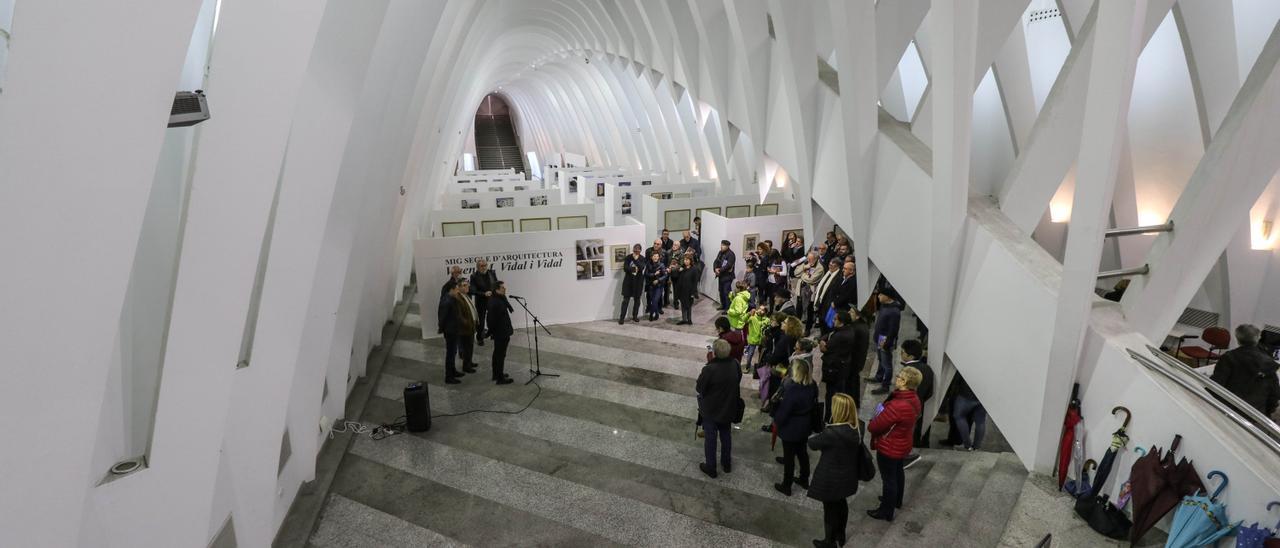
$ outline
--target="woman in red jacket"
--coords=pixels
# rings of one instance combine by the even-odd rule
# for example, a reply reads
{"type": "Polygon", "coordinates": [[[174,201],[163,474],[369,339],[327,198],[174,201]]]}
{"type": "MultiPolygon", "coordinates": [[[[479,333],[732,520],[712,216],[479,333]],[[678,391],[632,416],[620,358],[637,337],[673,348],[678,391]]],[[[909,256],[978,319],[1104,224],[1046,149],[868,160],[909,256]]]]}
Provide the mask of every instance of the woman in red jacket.
{"type": "Polygon", "coordinates": [[[912,449],[916,421],[923,409],[915,390],[922,380],[922,374],[918,369],[909,366],[903,368],[894,379],[894,390],[880,406],[867,428],[872,437],[872,445],[877,451],[877,463],[882,479],[882,494],[880,507],[866,511],[870,518],[893,522],[895,510],[901,508],[905,481],[904,460],[912,449]]]}

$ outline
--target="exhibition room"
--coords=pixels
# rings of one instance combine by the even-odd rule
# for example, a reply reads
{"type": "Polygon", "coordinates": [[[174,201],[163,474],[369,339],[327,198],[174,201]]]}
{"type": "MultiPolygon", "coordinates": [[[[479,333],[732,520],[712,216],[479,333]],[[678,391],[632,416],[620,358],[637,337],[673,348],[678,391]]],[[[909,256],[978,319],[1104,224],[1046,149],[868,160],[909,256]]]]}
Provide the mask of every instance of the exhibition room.
{"type": "Polygon", "coordinates": [[[0,351],[5,354],[0,410],[15,432],[0,448],[0,547],[777,546],[1172,547],[1280,545],[1280,54],[1280,3],[1273,0],[130,0],[0,0],[0,351]]]}

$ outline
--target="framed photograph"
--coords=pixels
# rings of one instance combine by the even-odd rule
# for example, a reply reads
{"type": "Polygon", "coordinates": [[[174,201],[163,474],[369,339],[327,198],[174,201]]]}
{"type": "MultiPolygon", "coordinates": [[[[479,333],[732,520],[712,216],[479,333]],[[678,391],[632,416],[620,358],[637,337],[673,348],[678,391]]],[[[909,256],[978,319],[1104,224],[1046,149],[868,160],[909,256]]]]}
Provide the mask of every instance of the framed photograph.
{"type": "Polygon", "coordinates": [[[624,192],[622,195],[622,199],[625,200],[631,200],[632,196],[630,192],[624,192]]]}
{"type": "Polygon", "coordinates": [[[473,182],[470,180],[458,180],[457,183],[462,184],[469,184],[473,182]]]}
{"type": "Polygon", "coordinates": [[[548,218],[536,218],[520,219],[520,232],[548,231],[552,230],[551,218],[547,217],[548,218]]]}
{"type": "Polygon", "coordinates": [[[641,185],[644,186],[648,186],[652,185],[652,181],[641,181],[641,185]]]}
{"type": "Polygon", "coordinates": [[[602,239],[586,239],[584,240],[576,240],[576,257],[578,261],[587,260],[603,260],[605,257],[605,247],[602,239]]]}
{"type": "Polygon", "coordinates": [[[621,207],[621,214],[626,215],[630,215],[632,212],[632,202],[629,200],[623,200],[621,207]]]}
{"type": "Polygon", "coordinates": [[[629,181],[622,181],[617,183],[619,187],[627,187],[631,186],[632,183],[629,181]]]}
{"type": "Polygon", "coordinates": [[[721,207],[704,207],[702,208],[697,208],[696,212],[698,217],[700,217],[706,212],[710,212],[720,216],[721,212],[721,207]]]}
{"type": "Polygon", "coordinates": [[[496,207],[500,208],[509,207],[514,207],[514,197],[500,197],[496,199],[496,207]]]}
{"type": "Polygon", "coordinates": [[[758,244],[760,235],[756,233],[754,234],[744,234],[743,239],[743,246],[741,250],[742,255],[745,259],[747,253],[753,252],[758,244]]]}
{"type": "Polygon", "coordinates": [[[568,193],[578,193],[578,181],[576,177],[573,178],[568,181],[568,193]]]}
{"type": "Polygon", "coordinates": [[[559,230],[574,229],[587,228],[587,216],[584,215],[580,216],[573,216],[557,217],[557,229],[559,230]]]}
{"type": "Polygon", "coordinates": [[[543,206],[547,205],[548,201],[546,195],[539,195],[537,196],[531,196],[529,200],[530,200],[530,206],[543,206]]]}
{"type": "Polygon", "coordinates": [[[501,192],[504,190],[503,187],[498,186],[500,187],[488,187],[488,192],[501,192]]]}
{"type": "Polygon", "coordinates": [[[477,189],[473,187],[466,187],[468,188],[463,188],[459,191],[462,193],[476,193],[477,189]]]}
{"type": "Polygon", "coordinates": [[[508,219],[506,220],[498,220],[482,221],[482,234],[496,234],[511,233],[515,232],[513,220],[508,219]]]}
{"type": "Polygon", "coordinates": [[[649,195],[657,199],[672,199],[672,192],[656,192],[649,195]]]}
{"type": "Polygon", "coordinates": [[[610,248],[610,255],[612,262],[612,268],[616,270],[623,268],[624,263],[626,258],[629,253],[629,247],[627,244],[611,245],[610,248]]]}
{"type": "Polygon", "coordinates": [[[575,262],[576,270],[576,280],[591,280],[591,261],[581,260],[575,262]]]}
{"type": "Polygon", "coordinates": [[[682,198],[690,198],[692,197],[692,193],[674,193],[672,197],[677,199],[682,198]]]}
{"type": "Polygon", "coordinates": [[[596,197],[603,197],[605,194],[605,183],[596,183],[596,197]]]}
{"type": "Polygon", "coordinates": [[[465,236],[472,236],[476,234],[475,229],[475,223],[472,221],[467,221],[463,222],[446,222],[442,223],[442,237],[465,236]]]}
{"type": "Polygon", "coordinates": [[[527,190],[527,186],[523,185],[518,185],[514,186],[513,191],[522,191],[527,190]]]}
{"type": "Polygon", "coordinates": [[[479,200],[472,200],[463,199],[461,202],[461,209],[478,209],[480,205],[479,200]]]}
{"type": "Polygon", "coordinates": [[[778,215],[778,204],[774,203],[775,204],[760,204],[755,206],[755,211],[754,216],[759,216],[778,215]]]}
{"type": "Polygon", "coordinates": [[[803,241],[804,235],[804,230],[799,228],[797,229],[793,229],[783,230],[779,242],[779,247],[785,247],[789,235],[794,233],[797,236],[803,241]]]}
{"type": "Polygon", "coordinates": [[[751,205],[741,205],[739,206],[727,206],[725,210],[725,218],[742,218],[751,216],[751,205]]]}
{"type": "Polygon", "coordinates": [[[691,211],[687,209],[669,210],[664,213],[664,228],[672,232],[676,232],[690,229],[691,217],[691,211]]]}
{"type": "Polygon", "coordinates": [[[604,260],[594,260],[590,261],[591,265],[591,272],[592,278],[603,278],[605,274],[604,260]]]}

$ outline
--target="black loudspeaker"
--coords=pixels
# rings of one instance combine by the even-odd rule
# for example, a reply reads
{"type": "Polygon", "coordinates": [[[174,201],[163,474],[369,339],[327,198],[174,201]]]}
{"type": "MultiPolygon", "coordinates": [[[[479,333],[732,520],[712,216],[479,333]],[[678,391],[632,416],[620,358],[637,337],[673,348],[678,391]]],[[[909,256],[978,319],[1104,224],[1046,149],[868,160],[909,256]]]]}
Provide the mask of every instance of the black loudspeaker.
{"type": "Polygon", "coordinates": [[[428,389],[426,384],[422,382],[415,382],[407,385],[404,390],[404,398],[407,429],[411,432],[419,432],[428,431],[431,426],[431,420],[428,389]]]}

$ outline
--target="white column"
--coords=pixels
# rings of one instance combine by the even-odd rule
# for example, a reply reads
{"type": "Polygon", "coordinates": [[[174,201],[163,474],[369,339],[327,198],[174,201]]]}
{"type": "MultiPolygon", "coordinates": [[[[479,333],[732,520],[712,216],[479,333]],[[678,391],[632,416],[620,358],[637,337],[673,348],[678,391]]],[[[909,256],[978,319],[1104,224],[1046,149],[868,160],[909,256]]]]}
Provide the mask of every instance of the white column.
{"type": "Polygon", "coordinates": [[[294,1],[265,3],[227,0],[221,7],[208,88],[214,118],[201,126],[185,233],[180,257],[151,453],[151,468],[138,477],[139,485],[110,486],[121,491],[116,504],[105,510],[122,524],[120,545],[206,545],[207,530],[231,390],[250,304],[250,299],[295,102],[324,5],[313,2],[294,1]]]}
{"type": "MultiPolygon", "coordinates": [[[[933,366],[938,373],[934,382],[942,383],[950,376],[945,354],[947,345],[962,244],[961,237],[968,205],[973,94],[976,87],[974,66],[976,51],[978,16],[976,6],[951,0],[934,0],[930,15],[932,49],[931,92],[934,108],[932,133],[933,161],[933,185],[929,210],[930,234],[929,340],[933,366]]],[[[925,421],[931,421],[942,398],[935,398],[925,411],[925,421]]],[[[945,388],[936,391],[939,395],[945,388]]]]}
{"type": "Polygon", "coordinates": [[[1076,374],[1083,337],[1095,298],[1094,292],[1105,231],[1109,225],[1109,213],[1121,156],[1126,149],[1124,143],[1135,65],[1142,41],[1142,16],[1145,12],[1145,0],[1132,2],[1103,2],[1098,6],[1093,53],[1089,61],[1089,86],[1087,90],[1070,230],[1067,240],[1061,284],[1059,291],[1040,421],[1039,439],[1033,461],[1037,470],[1048,471],[1056,454],[1061,422],[1076,374]]]}
{"type": "MultiPolygon", "coordinates": [[[[833,26],[846,29],[835,36],[837,57],[839,64],[838,77],[849,191],[849,213],[852,223],[848,228],[855,245],[855,258],[858,275],[858,294],[860,299],[866,299],[874,281],[869,263],[871,207],[874,188],[874,146],[878,129],[878,99],[880,90],[876,88],[877,54],[876,14],[878,9],[874,0],[827,0],[833,26]]],[[[815,241],[820,235],[813,234],[815,241]]]]}
{"type": "Polygon", "coordinates": [[[107,474],[90,466],[112,353],[131,268],[177,82],[201,2],[197,0],[138,0],[127,5],[89,0],[35,1],[17,3],[0,112],[0,253],[4,264],[0,269],[0,348],[4,351],[5,379],[0,385],[0,415],[31,418],[55,426],[56,432],[14,438],[0,454],[0,546],[68,546],[76,544],[88,490],[107,474]]]}

